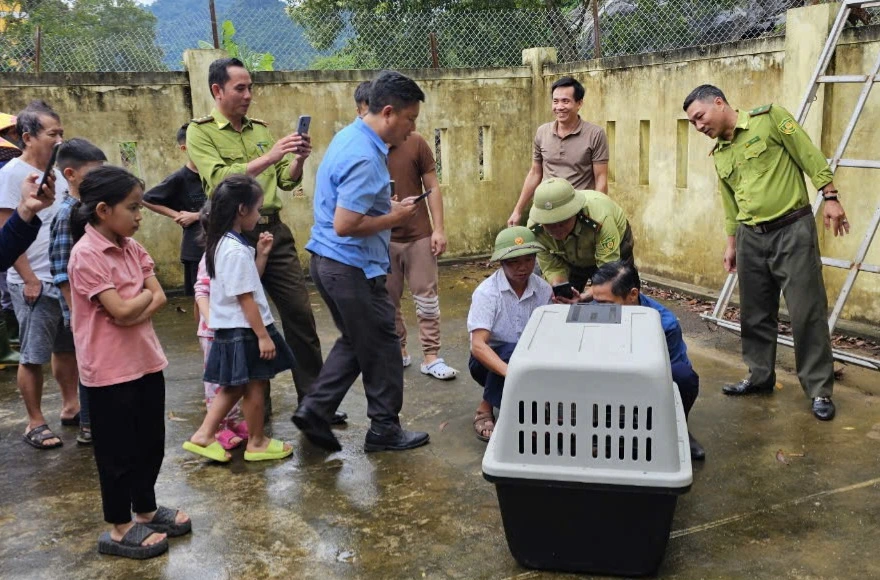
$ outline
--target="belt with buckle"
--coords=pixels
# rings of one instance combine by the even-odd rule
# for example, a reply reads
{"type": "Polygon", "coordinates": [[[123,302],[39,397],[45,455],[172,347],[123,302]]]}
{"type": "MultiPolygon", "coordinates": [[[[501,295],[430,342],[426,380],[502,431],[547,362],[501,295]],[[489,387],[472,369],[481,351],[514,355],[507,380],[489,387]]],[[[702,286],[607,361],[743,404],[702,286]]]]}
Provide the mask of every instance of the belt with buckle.
{"type": "Polygon", "coordinates": [[[273,212],[275,213],[261,215],[257,223],[259,225],[267,225],[271,226],[276,224],[280,222],[279,212],[273,212]]]}
{"type": "Polygon", "coordinates": [[[757,224],[753,226],[745,224],[742,225],[759,234],[765,234],[785,227],[793,223],[804,216],[813,214],[811,206],[806,206],[790,212],[774,220],[757,224]]]}

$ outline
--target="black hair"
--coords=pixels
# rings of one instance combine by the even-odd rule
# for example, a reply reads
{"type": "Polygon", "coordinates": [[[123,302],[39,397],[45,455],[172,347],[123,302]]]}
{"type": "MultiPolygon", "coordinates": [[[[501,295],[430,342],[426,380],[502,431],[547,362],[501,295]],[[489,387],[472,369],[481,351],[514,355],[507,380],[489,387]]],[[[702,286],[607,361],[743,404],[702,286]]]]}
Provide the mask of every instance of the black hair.
{"type": "Polygon", "coordinates": [[[97,224],[96,208],[102,202],[111,207],[115,206],[125,200],[136,187],[144,188],[144,182],[128,171],[120,167],[105,165],[88,172],[79,187],[80,201],[75,204],[71,213],[71,232],[75,243],[84,235],[86,224],[97,224]]]}
{"type": "Polygon", "coordinates": [[[416,82],[397,71],[382,71],[370,82],[369,99],[369,112],[373,114],[380,113],[384,107],[390,105],[396,112],[426,99],[425,95],[416,82]]]}
{"type": "Polygon", "coordinates": [[[78,169],[87,163],[98,162],[107,162],[106,156],[102,150],[87,140],[82,138],[73,138],[62,143],[59,148],[57,156],[56,165],[62,171],[67,168],[78,169]]]}
{"type": "Polygon", "coordinates": [[[176,137],[178,145],[185,145],[186,141],[187,130],[189,125],[189,121],[180,127],[176,133],[176,137]]]}
{"type": "Polygon", "coordinates": [[[715,98],[721,98],[723,102],[728,103],[726,97],[722,91],[715,86],[707,84],[699,86],[691,91],[691,93],[684,99],[683,109],[686,113],[688,109],[695,101],[709,102],[714,101],[715,98]]]}
{"type": "Polygon", "coordinates": [[[354,95],[354,100],[356,105],[360,106],[362,103],[368,105],[370,104],[370,97],[371,81],[362,81],[356,88],[354,95]]]}
{"type": "Polygon", "coordinates": [[[199,215],[198,219],[200,227],[200,230],[197,237],[197,243],[202,246],[206,246],[206,238],[210,217],[210,206],[211,202],[210,199],[203,204],[199,211],[199,215]]]}
{"type": "Polygon", "coordinates": [[[34,100],[28,104],[25,108],[16,115],[16,130],[18,134],[20,147],[23,151],[26,147],[23,136],[27,133],[35,137],[43,128],[41,120],[41,116],[48,116],[60,122],[60,117],[44,100],[34,100]]]}
{"type": "Polygon", "coordinates": [[[236,58],[222,58],[214,61],[210,64],[208,77],[209,91],[214,84],[216,84],[223,88],[230,78],[228,71],[228,67],[237,67],[246,68],[242,61],[236,58]]]}
{"type": "Polygon", "coordinates": [[[248,208],[253,208],[263,194],[262,188],[254,178],[244,174],[234,174],[221,181],[214,190],[210,198],[208,226],[206,230],[206,265],[209,276],[213,279],[216,275],[215,266],[215,253],[223,236],[232,229],[240,207],[243,205],[248,208]]]}
{"type": "Polygon", "coordinates": [[[562,87],[574,87],[574,99],[577,103],[583,100],[585,95],[585,90],[582,84],[571,76],[563,76],[551,85],[551,96],[556,89],[562,87]]]}
{"type": "Polygon", "coordinates": [[[611,282],[611,290],[613,295],[624,298],[628,295],[633,288],[640,289],[641,285],[639,274],[633,263],[626,261],[614,261],[603,265],[592,275],[591,282],[593,286],[601,285],[611,282]]]}

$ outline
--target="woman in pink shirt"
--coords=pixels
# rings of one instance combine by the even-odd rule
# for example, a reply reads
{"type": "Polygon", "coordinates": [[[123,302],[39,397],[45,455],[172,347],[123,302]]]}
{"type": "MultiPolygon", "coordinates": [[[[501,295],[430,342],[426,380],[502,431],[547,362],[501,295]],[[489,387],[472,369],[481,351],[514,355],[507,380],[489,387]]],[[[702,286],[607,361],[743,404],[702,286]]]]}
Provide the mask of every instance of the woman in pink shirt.
{"type": "Polygon", "coordinates": [[[81,382],[87,389],[91,409],[95,459],[100,479],[104,517],[113,527],[99,537],[98,548],[101,553],[139,559],[157,556],[168,549],[167,537],[189,533],[192,524],[185,513],[156,505],[154,488],[164,456],[164,368],[168,365],[150,319],[167,301],[154,273],[154,263],[144,248],[130,237],[139,229],[143,182],[123,169],[106,165],[88,173],[80,186],[80,201],[72,212],[71,229],[75,241],[68,267],[72,296],[72,325],[81,382]]]}

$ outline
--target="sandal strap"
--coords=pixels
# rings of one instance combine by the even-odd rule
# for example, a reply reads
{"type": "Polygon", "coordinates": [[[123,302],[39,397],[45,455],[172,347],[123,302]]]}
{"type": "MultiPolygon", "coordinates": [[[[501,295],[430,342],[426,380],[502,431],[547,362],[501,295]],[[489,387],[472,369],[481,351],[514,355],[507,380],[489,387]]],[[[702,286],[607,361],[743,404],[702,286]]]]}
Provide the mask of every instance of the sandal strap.
{"type": "Polygon", "coordinates": [[[119,543],[126,545],[140,547],[142,544],[148,537],[156,532],[144,524],[139,523],[135,523],[132,527],[123,537],[119,543]]]}
{"type": "Polygon", "coordinates": [[[49,439],[58,438],[49,428],[47,424],[43,424],[34,428],[25,435],[29,439],[41,443],[49,439]]]}
{"type": "Polygon", "coordinates": [[[153,518],[150,523],[163,524],[172,525],[176,523],[176,518],[178,511],[163,506],[159,506],[153,518]]]}

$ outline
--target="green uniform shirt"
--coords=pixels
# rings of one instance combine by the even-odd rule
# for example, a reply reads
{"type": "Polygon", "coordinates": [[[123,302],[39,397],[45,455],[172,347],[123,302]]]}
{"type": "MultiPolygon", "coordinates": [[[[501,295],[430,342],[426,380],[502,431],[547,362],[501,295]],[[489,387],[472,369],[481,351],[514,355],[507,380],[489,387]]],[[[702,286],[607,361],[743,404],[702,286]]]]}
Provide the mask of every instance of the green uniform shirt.
{"type": "Polygon", "coordinates": [[[725,215],[725,233],[730,236],[734,235],[738,223],[754,225],[776,219],[792,211],[810,204],[803,176],[806,172],[817,190],[832,182],[833,176],[825,157],[809,138],[787,110],[777,105],[767,105],[748,112],[739,111],[732,141],[728,141],[718,138],[713,154],[725,215]]]}
{"type": "MultiPolygon", "coordinates": [[[[247,164],[270,151],[275,142],[268,129],[262,121],[244,117],[241,132],[236,131],[228,120],[215,107],[209,116],[192,121],[187,130],[187,153],[197,168],[206,193],[209,197],[216,186],[229,175],[246,173],[247,164]]],[[[291,157],[287,155],[255,177],[264,190],[263,214],[279,211],[283,205],[277,190],[291,190],[300,182],[290,179],[290,169],[291,157]]]]}
{"type": "Polygon", "coordinates": [[[586,201],[582,213],[598,225],[595,229],[582,219],[577,219],[573,230],[565,240],[561,241],[556,240],[540,227],[535,228],[536,238],[547,250],[538,253],[538,261],[545,279],[549,281],[568,280],[570,267],[583,268],[602,265],[621,259],[621,243],[627,228],[627,219],[622,208],[606,195],[597,191],[585,190],[586,201]]]}

